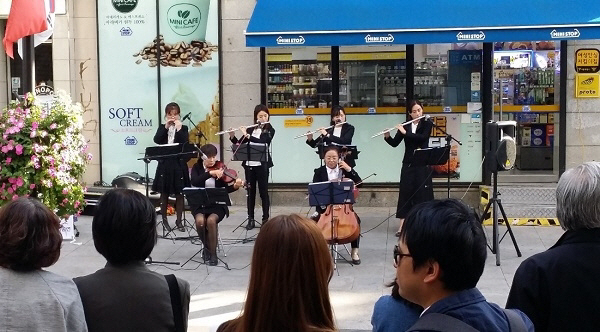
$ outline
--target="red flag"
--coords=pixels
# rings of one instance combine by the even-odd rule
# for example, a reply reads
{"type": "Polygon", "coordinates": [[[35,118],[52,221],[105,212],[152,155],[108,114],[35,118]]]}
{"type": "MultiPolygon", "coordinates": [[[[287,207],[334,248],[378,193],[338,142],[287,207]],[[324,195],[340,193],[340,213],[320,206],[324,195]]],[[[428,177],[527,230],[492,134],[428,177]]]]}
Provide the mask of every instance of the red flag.
{"type": "Polygon", "coordinates": [[[46,17],[47,17],[44,0],[12,0],[11,7],[6,27],[3,44],[7,54],[13,59],[13,43],[21,38],[45,31],[48,27],[46,17]]]}

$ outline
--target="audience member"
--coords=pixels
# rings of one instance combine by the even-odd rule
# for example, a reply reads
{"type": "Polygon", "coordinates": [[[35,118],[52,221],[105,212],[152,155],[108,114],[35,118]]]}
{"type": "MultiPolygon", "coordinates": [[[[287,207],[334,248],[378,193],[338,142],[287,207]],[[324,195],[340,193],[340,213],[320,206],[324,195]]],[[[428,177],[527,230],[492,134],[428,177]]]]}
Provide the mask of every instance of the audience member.
{"type": "Polygon", "coordinates": [[[507,308],[516,308],[521,310],[531,318],[537,331],[600,331],[600,320],[596,316],[600,307],[600,289],[597,282],[600,277],[600,207],[600,162],[588,162],[567,171],[560,178],[556,189],[557,207],[557,216],[561,226],[565,231],[556,244],[546,251],[532,256],[521,263],[515,274],[507,303],[507,308]]]}
{"type": "Polygon", "coordinates": [[[418,319],[420,314],[423,310],[423,308],[401,297],[398,291],[399,289],[397,281],[396,279],[387,286],[392,287],[391,295],[385,295],[379,298],[375,305],[371,320],[372,328],[373,326],[372,332],[402,332],[408,330],[418,319]]]}
{"type": "Polygon", "coordinates": [[[67,278],[41,269],[53,265],[59,258],[62,239],[58,217],[44,205],[35,199],[22,197],[7,204],[0,209],[0,331],[87,331],[86,323],[81,298],[73,281],[67,278]]]}
{"type": "Polygon", "coordinates": [[[164,275],[151,271],[145,266],[144,261],[148,258],[156,243],[157,237],[155,222],[156,214],[153,206],[147,197],[136,191],[127,189],[113,189],[103,195],[96,208],[92,223],[92,234],[96,250],[106,258],[107,262],[105,267],[92,274],[74,279],[80,291],[89,331],[180,331],[187,330],[187,320],[189,308],[190,294],[189,283],[183,280],[171,278],[170,285],[164,275]]]}
{"type": "Polygon", "coordinates": [[[251,264],[250,278],[247,296],[243,311],[239,318],[223,323],[217,331],[230,332],[250,332],[254,331],[269,332],[294,331],[336,331],[328,290],[328,284],[333,272],[332,260],[325,239],[313,221],[304,218],[296,214],[276,216],[263,225],[255,243],[251,264]]]}
{"type": "Polygon", "coordinates": [[[532,322],[519,310],[504,310],[495,304],[487,302],[476,286],[483,271],[487,254],[486,242],[482,226],[475,212],[464,204],[454,199],[445,199],[422,203],[411,210],[407,216],[400,233],[399,242],[394,251],[394,256],[399,293],[404,298],[425,308],[419,320],[408,331],[450,331],[450,327],[460,331],[534,331],[532,322]]]}

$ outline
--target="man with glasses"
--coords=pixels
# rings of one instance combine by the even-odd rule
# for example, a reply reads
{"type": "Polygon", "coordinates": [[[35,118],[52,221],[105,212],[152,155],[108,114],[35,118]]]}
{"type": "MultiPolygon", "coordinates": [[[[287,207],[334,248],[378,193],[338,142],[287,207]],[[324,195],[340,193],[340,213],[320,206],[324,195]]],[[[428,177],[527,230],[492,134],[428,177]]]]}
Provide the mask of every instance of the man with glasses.
{"type": "Polygon", "coordinates": [[[400,295],[408,300],[425,308],[420,319],[408,331],[534,331],[533,325],[526,315],[517,310],[504,310],[495,304],[487,302],[476,286],[484,269],[487,253],[486,242],[482,227],[475,212],[460,201],[451,199],[428,201],[418,205],[410,211],[406,218],[400,233],[398,245],[394,249],[396,275],[400,295]]]}

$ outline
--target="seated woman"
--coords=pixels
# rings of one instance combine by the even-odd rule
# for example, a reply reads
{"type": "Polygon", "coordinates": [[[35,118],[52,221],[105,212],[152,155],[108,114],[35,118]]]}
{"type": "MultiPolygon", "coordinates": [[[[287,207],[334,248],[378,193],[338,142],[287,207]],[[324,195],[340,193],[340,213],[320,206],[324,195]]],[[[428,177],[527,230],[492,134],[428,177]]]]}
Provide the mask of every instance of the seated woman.
{"type": "Polygon", "coordinates": [[[40,202],[31,198],[22,197],[3,206],[0,211],[0,331],[87,331],[83,307],[77,288],[71,279],[41,269],[53,265],[59,258],[62,239],[58,217],[40,202]]]}
{"type": "MultiPolygon", "coordinates": [[[[355,170],[348,164],[340,158],[340,150],[335,146],[329,146],[324,148],[324,155],[325,165],[322,166],[314,170],[313,182],[322,182],[336,180],[346,178],[351,180],[358,184],[357,187],[360,187],[361,178],[355,170]]],[[[361,262],[359,255],[360,235],[357,239],[351,242],[351,259],[353,264],[359,265],[361,262]]],[[[316,214],[312,217],[315,221],[319,220],[321,214],[325,212],[326,207],[316,206],[316,214]]],[[[357,221],[360,227],[361,219],[356,214],[357,221]]]]}
{"type": "Polygon", "coordinates": [[[385,295],[380,297],[375,304],[371,320],[372,328],[372,332],[400,332],[407,331],[418,319],[424,308],[403,298],[399,293],[399,287],[396,279],[387,285],[392,287],[391,295],[385,295]]]}
{"type": "Polygon", "coordinates": [[[328,289],[328,284],[333,272],[332,260],[323,236],[315,223],[296,214],[276,216],[262,226],[255,243],[251,264],[250,278],[246,300],[242,315],[235,319],[224,323],[216,330],[222,332],[244,332],[259,331],[264,332],[287,331],[336,331],[328,289]]]}
{"type": "MultiPolygon", "coordinates": [[[[218,264],[218,259],[216,251],[218,238],[218,232],[217,225],[224,217],[230,215],[226,205],[213,205],[211,206],[190,206],[194,216],[199,237],[204,246],[203,255],[204,261],[208,261],[209,265],[214,266],[218,264]]],[[[227,192],[232,192],[240,188],[243,184],[242,179],[237,179],[232,184],[228,184],[223,181],[224,170],[220,169],[212,169],[216,163],[217,148],[211,144],[207,144],[200,148],[203,155],[193,167],[191,173],[191,182],[193,186],[205,188],[227,188],[227,192]]]]}
{"type": "Polygon", "coordinates": [[[96,250],[107,259],[106,266],[92,274],[73,279],[80,291],[89,331],[172,331],[186,329],[190,297],[189,283],[172,275],[165,276],[147,268],[144,262],[149,256],[157,242],[157,232],[155,223],[156,213],[154,207],[148,198],[139,192],[128,189],[112,189],[101,197],[95,211],[92,223],[92,234],[96,250]]]}

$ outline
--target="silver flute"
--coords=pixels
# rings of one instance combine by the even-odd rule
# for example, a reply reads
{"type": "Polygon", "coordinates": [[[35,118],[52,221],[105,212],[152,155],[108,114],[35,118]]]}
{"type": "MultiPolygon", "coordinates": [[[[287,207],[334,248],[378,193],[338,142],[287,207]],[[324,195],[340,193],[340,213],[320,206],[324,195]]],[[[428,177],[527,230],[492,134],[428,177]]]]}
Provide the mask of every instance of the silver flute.
{"type": "MultiPolygon", "coordinates": [[[[226,133],[234,132],[240,128],[233,128],[231,129],[230,129],[222,131],[215,133],[215,135],[222,135],[226,133]]],[[[266,122],[264,122],[251,125],[246,127],[247,128],[253,128],[262,125],[271,123],[268,121],[266,122]]]]}
{"type": "MultiPolygon", "coordinates": [[[[317,130],[303,134],[296,136],[295,139],[302,137],[308,136],[310,134],[314,134],[320,131],[320,129],[317,130]]],[[[332,128],[337,125],[342,125],[346,123],[346,121],[340,123],[336,123],[336,124],[323,128],[324,129],[326,130],[332,128]]]]}
{"type": "MultiPolygon", "coordinates": [[[[389,132],[397,128],[395,127],[391,127],[393,128],[388,128],[372,136],[371,138],[374,138],[389,132]]],[[[427,121],[430,117],[429,115],[424,115],[417,118],[406,122],[401,124],[403,126],[417,120],[424,118],[426,118],[427,121]]]]}

